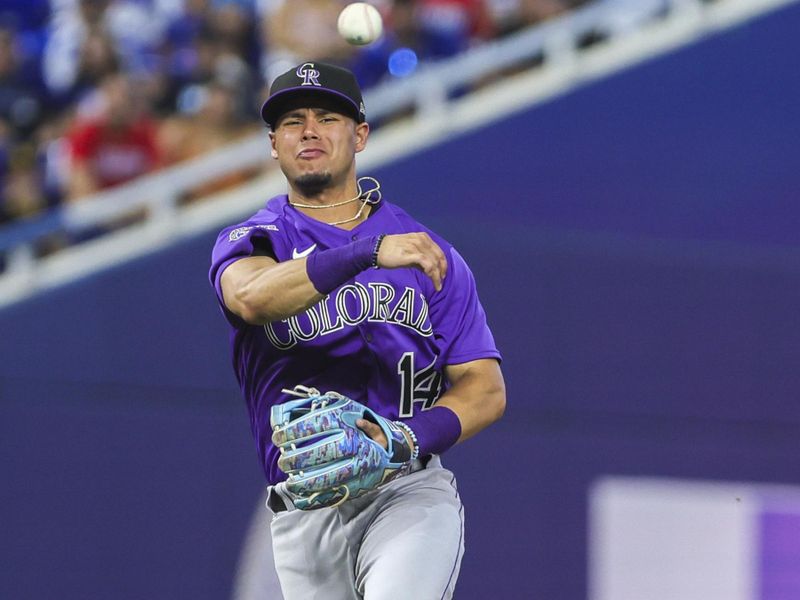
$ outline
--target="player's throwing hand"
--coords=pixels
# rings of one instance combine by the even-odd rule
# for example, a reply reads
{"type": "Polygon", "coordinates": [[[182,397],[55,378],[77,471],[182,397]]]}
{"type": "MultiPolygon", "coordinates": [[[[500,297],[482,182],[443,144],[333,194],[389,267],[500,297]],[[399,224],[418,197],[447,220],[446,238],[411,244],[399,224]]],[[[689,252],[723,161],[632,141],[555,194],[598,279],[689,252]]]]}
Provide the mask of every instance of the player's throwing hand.
{"type": "Polygon", "coordinates": [[[381,243],[377,259],[378,267],[388,269],[410,267],[418,269],[426,274],[432,280],[436,290],[440,292],[447,270],[447,262],[444,252],[431,238],[427,233],[408,233],[406,234],[386,235],[381,243]]]}

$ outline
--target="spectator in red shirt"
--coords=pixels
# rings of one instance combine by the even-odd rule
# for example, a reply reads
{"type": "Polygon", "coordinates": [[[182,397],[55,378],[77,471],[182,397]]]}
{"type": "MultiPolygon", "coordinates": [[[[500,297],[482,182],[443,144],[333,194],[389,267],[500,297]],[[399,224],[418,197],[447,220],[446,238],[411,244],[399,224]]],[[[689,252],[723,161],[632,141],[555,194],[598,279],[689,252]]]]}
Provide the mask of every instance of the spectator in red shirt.
{"type": "Polygon", "coordinates": [[[67,136],[70,150],[70,167],[67,184],[67,198],[72,200],[130,180],[156,168],[159,162],[155,125],[146,115],[146,111],[139,107],[130,82],[124,74],[116,74],[105,78],[100,89],[100,106],[97,116],[79,120],[67,136]]]}

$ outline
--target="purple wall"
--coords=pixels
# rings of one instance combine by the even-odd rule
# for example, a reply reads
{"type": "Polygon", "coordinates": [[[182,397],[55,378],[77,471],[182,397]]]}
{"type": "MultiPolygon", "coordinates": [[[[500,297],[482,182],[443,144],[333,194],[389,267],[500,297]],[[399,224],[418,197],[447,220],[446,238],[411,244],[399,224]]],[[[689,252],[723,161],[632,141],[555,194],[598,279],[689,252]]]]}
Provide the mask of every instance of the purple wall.
{"type": "MultiPolygon", "coordinates": [[[[505,420],[444,459],[457,472],[467,509],[467,547],[458,598],[584,598],[586,585],[586,495],[589,484],[600,474],[634,474],[800,483],[800,410],[796,401],[799,384],[800,214],[796,140],[800,139],[799,10],[796,6],[375,172],[392,198],[453,241],[470,261],[505,360],[510,405],[505,420]]],[[[0,312],[0,422],[1,598],[217,599],[227,597],[242,538],[262,485],[244,410],[229,365],[226,332],[205,279],[213,233],[0,312]]]]}

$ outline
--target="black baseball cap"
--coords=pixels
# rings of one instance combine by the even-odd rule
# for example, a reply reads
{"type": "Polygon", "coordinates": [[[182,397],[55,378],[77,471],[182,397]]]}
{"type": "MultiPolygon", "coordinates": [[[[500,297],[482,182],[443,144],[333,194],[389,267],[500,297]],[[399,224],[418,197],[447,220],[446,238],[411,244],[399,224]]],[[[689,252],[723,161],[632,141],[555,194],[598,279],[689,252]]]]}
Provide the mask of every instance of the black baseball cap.
{"type": "Polygon", "coordinates": [[[269,97],[261,108],[261,118],[273,129],[278,118],[287,111],[304,105],[308,106],[309,97],[313,97],[315,102],[321,102],[320,107],[329,108],[351,117],[358,123],[366,122],[366,113],[360,88],[354,74],[347,69],[321,62],[305,62],[278,76],[271,85],[269,97]]]}

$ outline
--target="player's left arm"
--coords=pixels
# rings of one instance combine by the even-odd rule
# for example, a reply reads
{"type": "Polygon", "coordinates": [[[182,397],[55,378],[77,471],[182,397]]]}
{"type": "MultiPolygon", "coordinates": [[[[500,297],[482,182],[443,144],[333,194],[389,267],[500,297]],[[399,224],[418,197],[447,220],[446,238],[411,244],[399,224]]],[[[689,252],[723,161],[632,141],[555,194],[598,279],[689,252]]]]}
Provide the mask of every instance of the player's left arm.
{"type": "Polygon", "coordinates": [[[461,424],[461,434],[457,443],[466,440],[501,418],[504,413],[506,404],[506,396],[504,379],[498,360],[489,358],[476,360],[460,364],[449,365],[445,366],[445,374],[451,385],[447,392],[440,397],[435,406],[445,406],[455,413],[461,424]]]}
{"type": "MultiPolygon", "coordinates": [[[[429,410],[417,410],[402,422],[417,436],[420,454],[441,454],[454,444],[468,439],[502,417],[506,404],[505,386],[494,341],[486,323],[486,316],[476,294],[474,277],[463,259],[454,249],[450,249],[447,284],[434,294],[430,307],[431,324],[441,333],[439,341],[445,365],[443,371],[449,383],[448,389],[429,410]],[[486,357],[469,360],[473,355],[486,357]]],[[[376,429],[360,425],[374,440],[384,443],[376,429]]]]}
{"type": "MultiPolygon", "coordinates": [[[[443,406],[454,412],[460,422],[461,432],[456,443],[466,440],[501,418],[505,410],[506,403],[505,382],[497,359],[481,359],[459,364],[445,366],[445,373],[452,386],[436,402],[437,407],[443,406]]],[[[357,423],[372,439],[387,448],[388,442],[380,427],[361,418],[357,423]]],[[[413,451],[413,441],[408,437],[409,444],[413,451]]]]}

